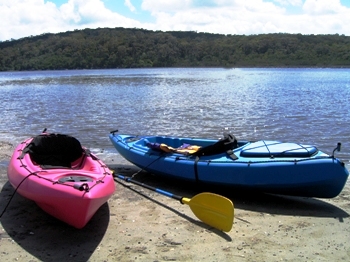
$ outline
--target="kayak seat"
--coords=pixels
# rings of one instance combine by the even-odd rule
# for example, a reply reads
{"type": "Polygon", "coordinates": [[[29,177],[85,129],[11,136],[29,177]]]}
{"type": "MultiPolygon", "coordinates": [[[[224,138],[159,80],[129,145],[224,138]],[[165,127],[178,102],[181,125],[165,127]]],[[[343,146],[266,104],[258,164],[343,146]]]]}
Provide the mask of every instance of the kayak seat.
{"type": "Polygon", "coordinates": [[[176,148],[174,148],[164,143],[150,143],[148,139],[144,139],[144,145],[153,150],[164,153],[174,153],[188,155],[196,152],[201,148],[200,146],[187,144],[185,143],[180,146],[176,148]]]}
{"type": "MultiPolygon", "coordinates": [[[[201,156],[208,156],[225,153],[229,153],[232,156],[234,156],[232,150],[238,147],[238,142],[234,135],[226,133],[224,133],[224,137],[218,141],[211,145],[206,146],[201,148],[192,154],[192,155],[200,157],[201,156]]],[[[234,157],[235,160],[238,157],[234,157]]]]}
{"type": "Polygon", "coordinates": [[[224,137],[221,139],[211,144],[203,145],[196,145],[188,144],[189,141],[182,140],[178,139],[159,137],[159,139],[150,138],[150,137],[142,139],[140,143],[143,148],[145,146],[155,151],[161,152],[182,154],[192,156],[199,156],[197,157],[206,156],[210,156],[218,154],[228,153],[233,160],[237,159],[232,150],[238,147],[238,142],[234,135],[230,134],[224,133],[224,137]]]}
{"type": "Polygon", "coordinates": [[[58,134],[44,134],[34,137],[33,140],[27,146],[24,150],[23,154],[28,152],[33,162],[43,167],[56,168],[60,167],[71,168],[71,163],[77,160],[82,156],[84,151],[80,143],[77,139],[73,137],[68,135],[58,134]]]}

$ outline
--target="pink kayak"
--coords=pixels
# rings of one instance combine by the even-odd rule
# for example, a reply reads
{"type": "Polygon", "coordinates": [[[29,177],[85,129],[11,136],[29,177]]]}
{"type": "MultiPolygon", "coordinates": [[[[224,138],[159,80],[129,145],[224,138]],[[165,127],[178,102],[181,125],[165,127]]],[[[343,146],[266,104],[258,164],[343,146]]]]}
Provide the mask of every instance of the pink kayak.
{"type": "Polygon", "coordinates": [[[79,141],[73,137],[66,135],[44,133],[33,138],[30,138],[18,145],[13,154],[7,172],[9,181],[19,194],[27,198],[36,202],[39,207],[49,214],[66,223],[74,227],[79,229],[85,226],[100,207],[111,197],[115,190],[115,184],[113,178],[112,173],[104,163],[86,149],[81,146],[79,141]]]}

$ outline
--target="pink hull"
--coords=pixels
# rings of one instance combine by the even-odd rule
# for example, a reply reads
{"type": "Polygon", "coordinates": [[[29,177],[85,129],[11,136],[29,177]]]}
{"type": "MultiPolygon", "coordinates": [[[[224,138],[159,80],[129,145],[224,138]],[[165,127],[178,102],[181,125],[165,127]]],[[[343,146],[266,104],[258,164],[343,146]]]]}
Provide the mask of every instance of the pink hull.
{"type": "Polygon", "coordinates": [[[104,163],[93,155],[89,156],[84,156],[72,164],[72,168],[59,168],[43,169],[31,161],[29,154],[25,154],[21,159],[22,150],[30,143],[32,139],[28,139],[17,146],[12,156],[7,172],[9,180],[13,187],[18,189],[18,193],[27,198],[36,202],[44,211],[62,221],[74,227],[79,229],[85,226],[100,207],[111,197],[115,190],[115,184],[112,173],[104,163]]]}

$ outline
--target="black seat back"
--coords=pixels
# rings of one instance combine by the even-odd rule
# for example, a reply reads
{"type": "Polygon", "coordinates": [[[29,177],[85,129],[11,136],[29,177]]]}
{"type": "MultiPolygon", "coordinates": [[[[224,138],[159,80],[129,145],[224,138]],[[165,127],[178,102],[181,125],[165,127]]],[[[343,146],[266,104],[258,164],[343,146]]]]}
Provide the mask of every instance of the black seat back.
{"type": "Polygon", "coordinates": [[[68,135],[58,134],[42,134],[34,137],[30,144],[26,147],[29,154],[30,154],[31,160],[40,165],[60,166],[65,167],[71,167],[71,163],[81,157],[84,151],[80,143],[77,139],[73,137],[68,135]]]}
{"type": "Polygon", "coordinates": [[[200,156],[207,156],[224,153],[230,150],[237,148],[237,141],[234,135],[230,134],[224,133],[224,138],[213,144],[205,147],[200,148],[197,152],[196,152],[191,155],[200,156]]]}

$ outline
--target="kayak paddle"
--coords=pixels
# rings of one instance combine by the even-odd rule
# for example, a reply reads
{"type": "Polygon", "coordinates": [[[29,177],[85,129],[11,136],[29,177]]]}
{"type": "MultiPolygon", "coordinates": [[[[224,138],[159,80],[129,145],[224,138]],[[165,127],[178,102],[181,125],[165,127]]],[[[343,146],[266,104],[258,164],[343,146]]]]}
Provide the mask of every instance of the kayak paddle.
{"type": "Polygon", "coordinates": [[[133,183],[169,197],[180,201],[180,203],[189,205],[192,211],[196,217],[206,224],[223,231],[228,232],[231,230],[233,223],[234,211],[234,207],[232,201],[225,197],[212,193],[207,192],[198,194],[191,198],[187,198],[177,195],[171,193],[145,184],[128,177],[118,174],[114,174],[114,176],[125,181],[133,183]]]}

